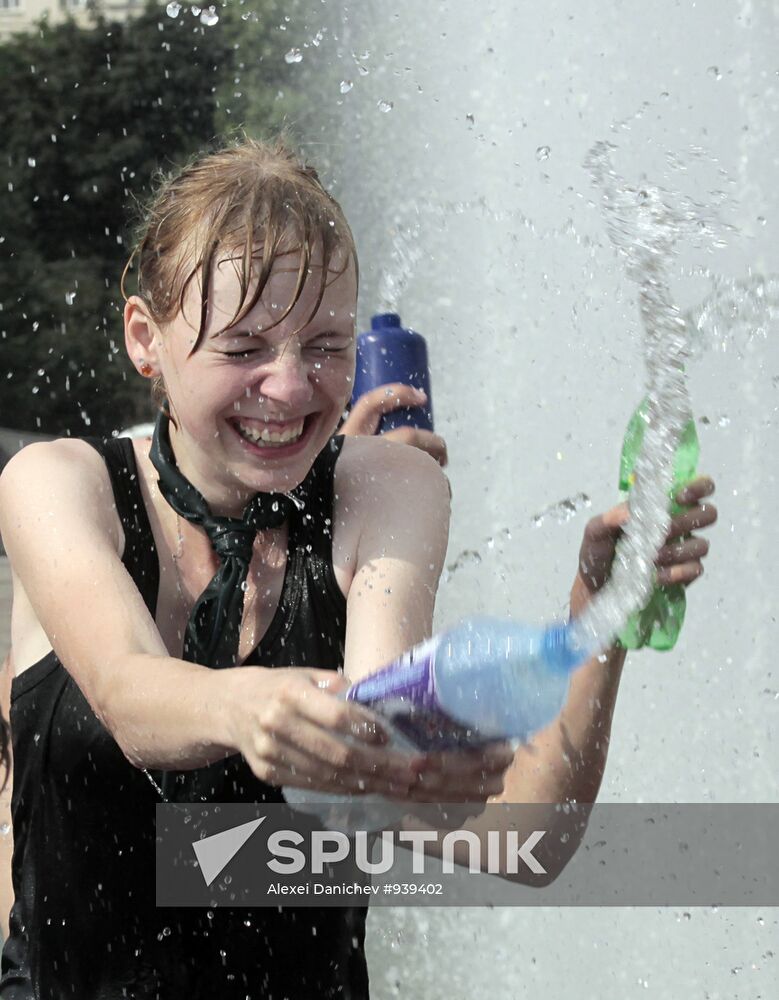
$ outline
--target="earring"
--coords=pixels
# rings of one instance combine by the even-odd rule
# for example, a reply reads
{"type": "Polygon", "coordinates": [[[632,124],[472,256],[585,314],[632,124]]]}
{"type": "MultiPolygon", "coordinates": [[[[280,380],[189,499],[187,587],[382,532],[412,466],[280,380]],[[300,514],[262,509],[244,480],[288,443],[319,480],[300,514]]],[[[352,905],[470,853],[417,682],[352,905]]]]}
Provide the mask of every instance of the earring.
{"type": "Polygon", "coordinates": [[[145,377],[149,377],[153,372],[153,367],[145,361],[141,361],[139,368],[140,374],[145,377]]]}

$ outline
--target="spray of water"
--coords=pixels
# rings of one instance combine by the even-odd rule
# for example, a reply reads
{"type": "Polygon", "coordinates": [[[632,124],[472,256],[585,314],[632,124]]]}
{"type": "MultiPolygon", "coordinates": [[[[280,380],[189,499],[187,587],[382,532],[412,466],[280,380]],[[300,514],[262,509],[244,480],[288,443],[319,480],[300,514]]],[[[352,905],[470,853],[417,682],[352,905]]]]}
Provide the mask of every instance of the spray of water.
{"type": "Polygon", "coordinates": [[[730,229],[719,217],[716,207],[705,206],[684,195],[651,185],[630,186],[617,172],[612,161],[616,147],[603,141],[592,148],[585,162],[594,184],[599,188],[609,238],[623,261],[628,277],[637,284],[644,332],[649,405],[643,447],[636,466],[636,483],[629,499],[630,519],[618,544],[610,580],[571,627],[573,645],[583,650],[599,651],[607,647],[633,612],[645,605],[655,585],[654,560],[667,535],[670,524],[668,495],[673,481],[673,460],[683,428],[692,417],[684,366],[691,352],[688,325],[673,302],[669,286],[674,259],[680,245],[709,248],[722,244],[723,234],[730,229]]]}
{"type": "MultiPolygon", "coordinates": [[[[779,318],[779,276],[751,276],[737,281],[713,274],[708,268],[691,272],[709,277],[713,290],[702,303],[682,314],[673,301],[670,288],[672,275],[685,273],[677,258],[685,247],[709,252],[726,245],[726,237],[737,231],[720,216],[730,199],[724,190],[711,191],[705,204],[672,189],[646,183],[631,186],[613,166],[618,146],[602,141],[591,148],[584,165],[599,192],[608,237],[639,292],[649,402],[643,448],[636,467],[636,482],[629,499],[631,517],[617,548],[610,580],[570,629],[569,640],[572,647],[590,655],[607,648],[632,614],[646,604],[655,585],[654,558],[665,540],[670,523],[669,504],[674,458],[681,432],[692,416],[684,365],[707,349],[729,351],[766,334],[779,318]]],[[[497,220],[508,216],[480,199],[478,203],[413,205],[414,220],[409,224],[409,206],[396,218],[389,265],[381,277],[379,296],[383,308],[394,312],[420,257],[420,223],[429,216],[446,217],[476,209],[497,220]]],[[[734,183],[717,161],[699,147],[690,147],[684,155],[665,154],[669,170],[685,175],[691,161],[703,160],[717,167],[718,181],[726,188],[734,183]]],[[[537,232],[534,222],[521,213],[511,212],[512,222],[522,221],[538,238],[567,235],[588,243],[568,224],[562,231],[537,232]]],[[[479,549],[467,549],[447,569],[445,580],[465,563],[482,561],[479,549]]],[[[633,116],[612,126],[614,134],[627,131],[649,106],[644,104],[633,116]]]]}

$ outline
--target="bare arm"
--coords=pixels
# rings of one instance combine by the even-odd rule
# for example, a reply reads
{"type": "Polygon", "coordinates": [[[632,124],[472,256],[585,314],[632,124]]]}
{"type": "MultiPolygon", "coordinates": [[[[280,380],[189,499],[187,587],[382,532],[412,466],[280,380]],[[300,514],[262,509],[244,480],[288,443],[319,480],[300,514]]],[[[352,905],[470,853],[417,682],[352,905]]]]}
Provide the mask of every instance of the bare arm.
{"type": "Polygon", "coordinates": [[[121,529],[110,497],[110,485],[102,458],[84,442],[61,440],[26,447],[8,463],[0,480],[0,525],[12,565],[57,655],[75,679],[100,721],[108,728],[129,760],[138,765],[187,768],[202,765],[232,751],[223,712],[230,686],[206,668],[169,657],[155,623],[119,555],[121,529]]]}
{"type": "MultiPolygon", "coordinates": [[[[607,759],[614,710],[626,654],[624,649],[611,647],[602,663],[595,656],[573,674],[567,699],[560,715],[525,746],[520,747],[507,774],[504,790],[497,800],[505,802],[593,803],[599,791],[607,759]]],[[[578,576],[571,593],[571,617],[579,614],[589,598],[578,576]]]]}
{"type": "MultiPolygon", "coordinates": [[[[12,879],[13,836],[11,810],[12,782],[12,770],[10,766],[7,775],[2,775],[5,784],[0,792],[0,930],[5,941],[8,937],[9,929],[9,917],[14,898],[12,879]]],[[[10,691],[14,672],[12,656],[10,650],[0,668],[0,712],[4,720],[8,721],[10,717],[10,691]]]]}
{"type": "Polygon", "coordinates": [[[431,635],[436,592],[448,540],[449,514],[449,492],[447,480],[435,462],[420,450],[374,438],[354,440],[346,457],[348,472],[340,477],[341,509],[347,508],[361,525],[353,579],[348,592],[345,674],[353,682],[385,665],[431,635]]]}

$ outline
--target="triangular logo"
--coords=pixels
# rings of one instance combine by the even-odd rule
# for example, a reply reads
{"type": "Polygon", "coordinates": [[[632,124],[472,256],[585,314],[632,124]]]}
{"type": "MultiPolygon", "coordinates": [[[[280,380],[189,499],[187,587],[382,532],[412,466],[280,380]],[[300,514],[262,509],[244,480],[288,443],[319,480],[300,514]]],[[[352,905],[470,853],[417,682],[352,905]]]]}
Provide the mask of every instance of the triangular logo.
{"type": "Polygon", "coordinates": [[[266,817],[263,817],[191,843],[206,885],[210,885],[218,876],[230,861],[264,821],[266,817]]]}

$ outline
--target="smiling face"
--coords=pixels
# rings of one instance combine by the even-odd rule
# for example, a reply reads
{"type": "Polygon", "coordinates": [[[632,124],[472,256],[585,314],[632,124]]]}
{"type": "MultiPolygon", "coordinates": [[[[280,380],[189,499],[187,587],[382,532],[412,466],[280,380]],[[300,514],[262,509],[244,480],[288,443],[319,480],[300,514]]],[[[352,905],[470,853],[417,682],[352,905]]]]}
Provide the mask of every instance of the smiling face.
{"type": "Polygon", "coordinates": [[[206,326],[200,346],[191,354],[198,338],[201,292],[197,281],[191,281],[184,298],[184,308],[155,335],[159,368],[166,386],[172,417],[169,434],[180,471],[199,489],[216,513],[239,514],[254,492],[288,491],[303,480],[334,431],[351,394],[355,363],[355,321],[357,285],[354,265],[332,260],[322,301],[314,314],[320,284],[317,257],[312,260],[311,273],[289,314],[281,318],[295,294],[300,257],[293,253],[278,256],[261,299],[243,319],[232,322],[241,300],[240,281],[233,258],[228,253],[219,259],[211,280],[206,326]]]}

